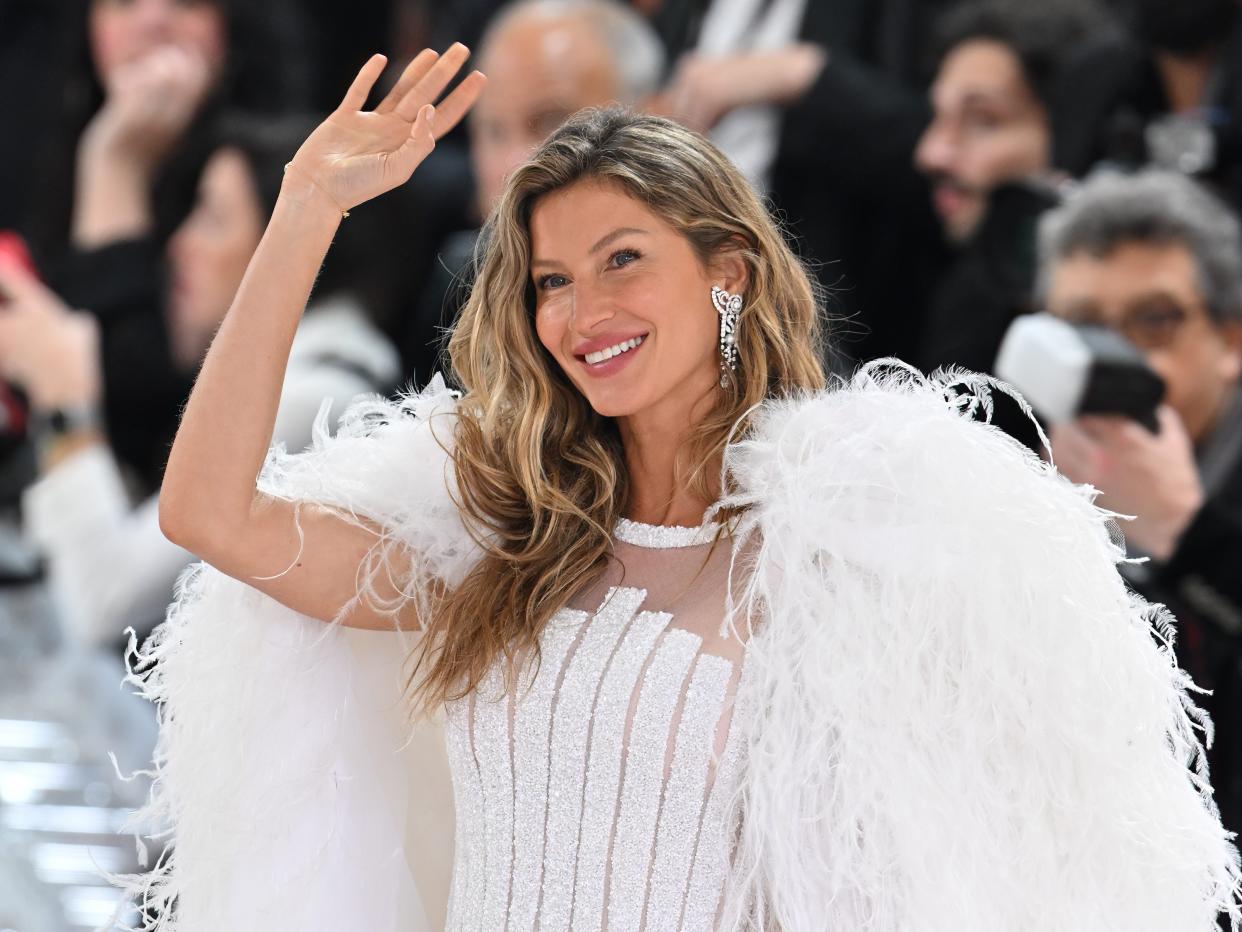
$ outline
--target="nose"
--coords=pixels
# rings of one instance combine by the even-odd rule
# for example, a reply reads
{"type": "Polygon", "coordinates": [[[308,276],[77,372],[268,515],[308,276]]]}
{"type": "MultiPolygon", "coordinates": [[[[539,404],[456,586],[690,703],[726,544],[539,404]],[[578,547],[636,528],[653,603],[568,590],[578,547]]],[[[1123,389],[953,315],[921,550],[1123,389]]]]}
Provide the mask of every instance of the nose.
{"type": "Polygon", "coordinates": [[[139,0],[135,13],[135,27],[141,31],[144,38],[153,42],[165,40],[170,36],[175,4],[170,0],[139,0]]]}
{"type": "Polygon", "coordinates": [[[917,168],[927,174],[949,173],[953,166],[957,147],[952,134],[942,118],[936,117],[927,127],[919,141],[915,153],[915,163],[917,168]]]}
{"type": "Polygon", "coordinates": [[[185,230],[184,223],[177,227],[168,241],[165,252],[167,261],[171,265],[176,265],[184,253],[185,230]]]}
{"type": "Polygon", "coordinates": [[[604,289],[592,282],[575,282],[571,307],[571,324],[574,330],[582,334],[589,334],[599,329],[615,316],[615,306],[604,289]]]}

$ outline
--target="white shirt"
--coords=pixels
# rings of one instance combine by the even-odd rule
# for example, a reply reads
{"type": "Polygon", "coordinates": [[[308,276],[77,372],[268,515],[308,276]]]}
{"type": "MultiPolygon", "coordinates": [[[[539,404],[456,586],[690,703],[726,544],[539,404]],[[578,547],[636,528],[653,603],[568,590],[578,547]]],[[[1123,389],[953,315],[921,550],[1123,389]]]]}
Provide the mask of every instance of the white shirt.
{"type": "MultiPolygon", "coordinates": [[[[739,53],[775,50],[791,44],[797,40],[808,0],[772,0],[767,10],[759,17],[762,0],[714,0],[705,16],[697,49],[700,55],[721,57],[739,53]]],[[[772,105],[756,105],[737,109],[726,115],[710,132],[710,138],[761,192],[769,187],[771,168],[777,152],[782,116],[780,108],[772,105]]]]}

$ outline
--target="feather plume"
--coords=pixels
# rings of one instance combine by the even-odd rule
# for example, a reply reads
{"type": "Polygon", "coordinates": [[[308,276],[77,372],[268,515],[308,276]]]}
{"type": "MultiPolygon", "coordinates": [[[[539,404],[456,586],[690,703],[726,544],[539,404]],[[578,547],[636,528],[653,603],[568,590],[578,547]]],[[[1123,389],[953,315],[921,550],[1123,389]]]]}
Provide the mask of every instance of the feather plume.
{"type": "Polygon", "coordinates": [[[848,385],[809,398],[766,405],[750,438],[728,449],[726,465],[738,489],[721,507],[744,507],[736,547],[756,553],[730,624],[757,618],[740,705],[749,729],[748,764],[734,807],[739,840],[722,928],[883,932],[1084,932],[1214,932],[1221,910],[1238,926],[1239,860],[1211,799],[1191,682],[1172,659],[1166,612],[1128,593],[1114,565],[1124,555],[1090,489],[1074,486],[1009,437],[972,416],[988,409],[992,379],[943,372],[929,379],[891,360],[864,367],[848,385]]]}
{"type": "MultiPolygon", "coordinates": [[[[1239,862],[1212,804],[1190,682],[1171,657],[1172,619],[1127,592],[1114,566],[1123,556],[1112,517],[1093,506],[1091,490],[1076,487],[974,414],[988,411],[991,380],[958,373],[927,379],[893,362],[866,367],[850,384],[810,398],[764,405],[752,434],[725,454],[736,492],[721,507],[743,507],[735,542],[743,590],[726,624],[756,623],[738,703],[748,729],[748,763],[734,804],[739,836],[722,928],[844,932],[1212,931],[1220,910],[1238,927],[1239,862]]],[[[393,751],[404,739],[364,696],[363,681],[388,682],[349,653],[347,631],[299,617],[241,583],[201,566],[186,576],[166,622],[136,660],[132,679],[161,709],[154,793],[138,824],[163,826],[174,851],[153,874],[128,880],[154,909],[147,932],[354,928],[391,932],[429,927],[396,832],[416,771],[393,751]]],[[[453,504],[448,430],[435,430],[435,413],[451,413],[452,400],[439,384],[428,393],[394,403],[370,400],[352,408],[333,439],[321,422],[311,451],[295,456],[273,453],[261,481],[271,494],[324,504],[383,527],[419,557],[414,578],[460,579],[479,552],[453,504]]],[[[391,565],[382,543],[359,585],[391,565]]]]}
{"type": "MultiPolygon", "coordinates": [[[[400,701],[403,663],[416,633],[358,632],[303,617],[241,582],[200,563],[185,573],[165,621],[139,651],[131,638],[130,681],[157,706],[160,728],[150,803],[131,820],[132,826],[166,845],[164,857],[151,873],[115,879],[146,907],[144,932],[244,932],[356,928],[376,932],[428,931],[427,910],[403,849],[409,791],[431,776],[403,750],[411,733],[400,701]]],[[[349,518],[381,524],[386,530],[359,578],[362,599],[377,572],[390,571],[395,541],[417,554],[410,592],[431,576],[450,584],[465,573],[477,552],[452,500],[451,420],[454,398],[437,378],[423,393],[392,401],[366,397],[346,411],[333,437],[321,412],[310,449],[295,456],[273,449],[260,478],[259,487],[273,496],[330,506],[349,518]]],[[[451,857],[451,838],[423,837],[422,844],[443,846],[451,857]]]]}

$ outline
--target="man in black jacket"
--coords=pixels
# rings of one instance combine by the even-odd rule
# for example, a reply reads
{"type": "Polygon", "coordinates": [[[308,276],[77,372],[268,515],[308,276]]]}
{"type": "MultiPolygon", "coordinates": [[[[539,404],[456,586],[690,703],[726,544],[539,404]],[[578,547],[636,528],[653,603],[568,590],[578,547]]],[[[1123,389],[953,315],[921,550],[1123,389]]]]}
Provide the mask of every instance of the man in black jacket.
{"type": "Polygon", "coordinates": [[[1100,505],[1135,518],[1124,525],[1130,555],[1151,560],[1123,568],[1131,583],[1151,600],[1168,604],[1178,619],[1178,660],[1211,695],[1203,700],[1218,729],[1211,754],[1213,781],[1227,828],[1242,829],[1242,228],[1228,207],[1177,173],[1150,171],[1134,177],[1104,176],[1089,182],[1063,206],[1044,216],[1040,231],[1040,289],[1050,311],[1068,320],[1109,326],[1136,345],[1167,385],[1157,433],[1121,417],[1085,417],[1052,427],[1051,440],[1057,467],[1068,477],[1101,490],[1100,505]]]}
{"type": "Polygon", "coordinates": [[[954,256],[931,289],[916,362],[928,370],[949,364],[983,372],[991,370],[1003,335],[1016,315],[1031,310],[1035,226],[1039,214],[1056,201],[1047,182],[1054,169],[1053,105],[1071,61],[1110,22],[1102,10],[1078,0],[1053,0],[1035,5],[1019,0],[972,0],[953,9],[938,22],[936,41],[939,63],[930,94],[934,114],[914,153],[914,162],[930,184],[930,197],[954,256]]]}

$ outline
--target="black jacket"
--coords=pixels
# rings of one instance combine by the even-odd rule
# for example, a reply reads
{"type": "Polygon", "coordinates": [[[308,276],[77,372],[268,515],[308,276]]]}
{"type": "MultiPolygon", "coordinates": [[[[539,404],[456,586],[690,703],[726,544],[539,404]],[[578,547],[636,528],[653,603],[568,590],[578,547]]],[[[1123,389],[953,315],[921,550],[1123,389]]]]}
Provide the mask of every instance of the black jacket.
{"type": "MultiPolygon", "coordinates": [[[[808,1],[798,39],[821,46],[829,56],[823,70],[801,99],[786,109],[771,179],[771,204],[828,296],[829,339],[846,363],[889,355],[912,358],[917,348],[926,296],[945,258],[926,184],[911,163],[917,142],[929,119],[921,46],[932,19],[946,4],[943,0],[846,0],[830,3],[808,1]]],[[[669,49],[671,61],[695,44],[705,4],[702,0],[667,1],[654,19],[669,49]]]]}
{"type": "MultiPolygon", "coordinates": [[[[1212,782],[1225,826],[1233,832],[1242,831],[1242,437],[1238,436],[1239,417],[1224,422],[1210,442],[1230,444],[1220,481],[1209,487],[1207,500],[1182,535],[1171,558],[1163,564],[1146,564],[1126,569],[1131,584],[1150,601],[1165,603],[1177,619],[1175,649],[1179,662],[1200,687],[1213,691],[1196,699],[1209,713],[1217,731],[1209,754],[1212,782]]],[[[1242,394],[1235,401],[1234,413],[1242,413],[1242,394]]]]}
{"type": "Polygon", "coordinates": [[[71,306],[91,311],[100,325],[104,413],[110,445],[119,460],[133,471],[148,491],[157,490],[180,414],[192,384],[193,373],[179,370],[172,358],[164,310],[165,271],[161,241],[156,236],[120,242],[92,251],[71,251],[60,268],[57,283],[61,296],[71,306]]]}
{"type": "MultiPolygon", "coordinates": [[[[1169,106],[1150,48],[1132,42],[1103,44],[1085,49],[1067,76],[1054,106],[1055,143],[1054,160],[1058,166],[1079,177],[1100,163],[1136,169],[1152,159],[1145,132],[1152,121],[1168,112],[1169,106]]],[[[1214,187],[1238,209],[1242,209],[1242,18],[1225,41],[1210,87],[1209,120],[1215,153],[1214,165],[1197,176],[1214,187]]]]}

